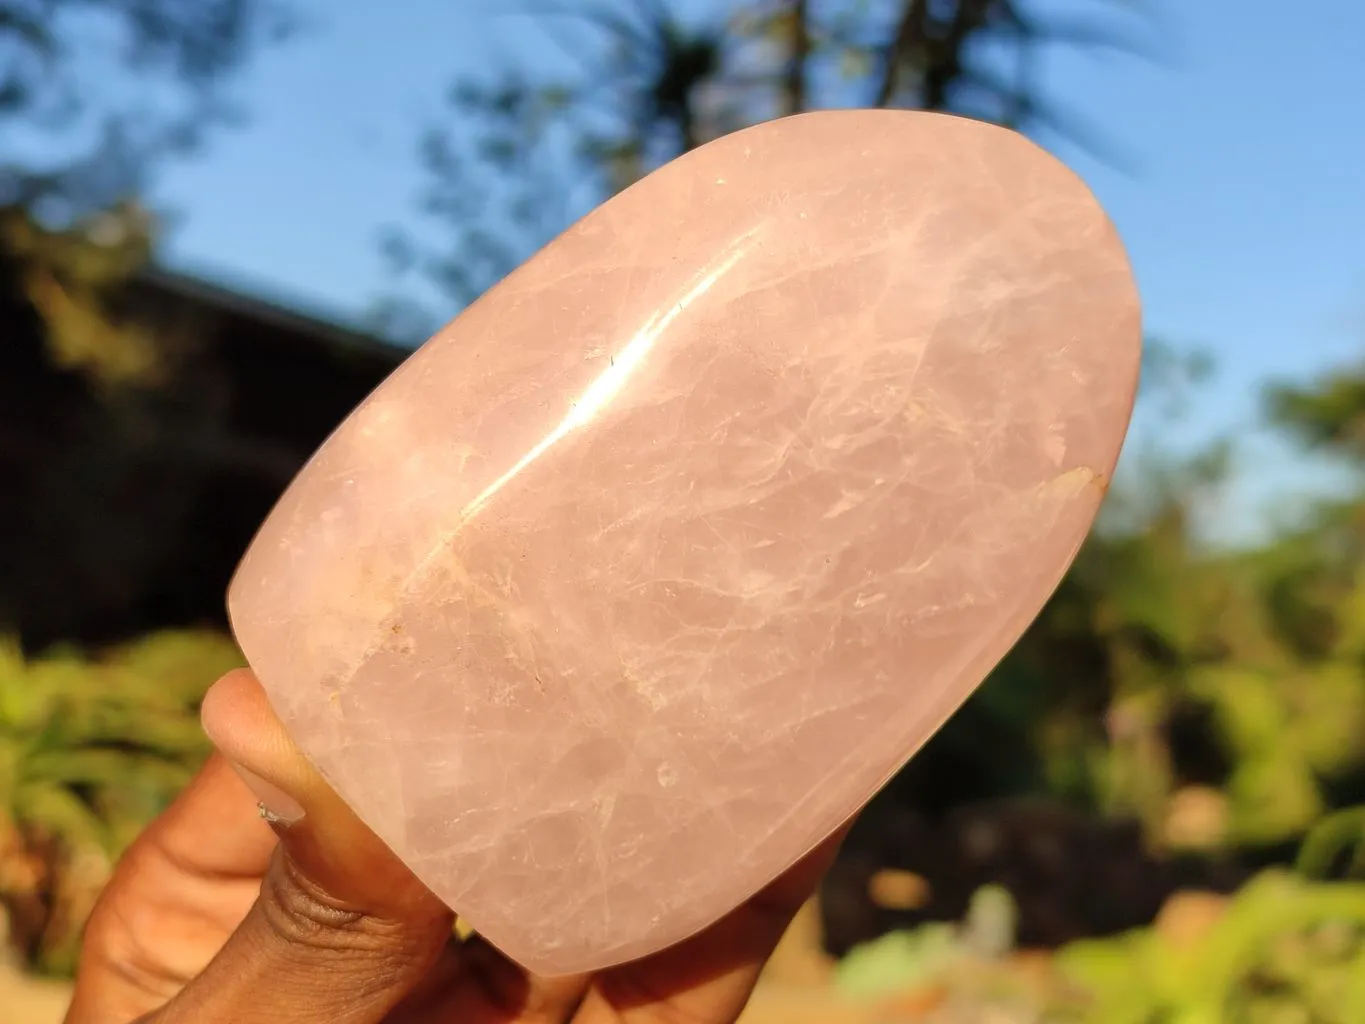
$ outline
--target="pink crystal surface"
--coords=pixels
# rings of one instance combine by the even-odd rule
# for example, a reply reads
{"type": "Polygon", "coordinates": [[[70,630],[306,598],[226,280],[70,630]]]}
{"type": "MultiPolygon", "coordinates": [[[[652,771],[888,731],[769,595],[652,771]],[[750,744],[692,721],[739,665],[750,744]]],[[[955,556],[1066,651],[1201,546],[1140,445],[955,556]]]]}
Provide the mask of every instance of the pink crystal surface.
{"type": "Polygon", "coordinates": [[[1111,223],[1076,175],[1020,135],[992,126],[925,113],[869,111],[805,114],[730,135],[669,164],[579,222],[418,350],[331,437],[288,489],[243,560],[228,599],[237,639],[298,744],[353,808],[441,898],[505,953],[542,975],[584,971],[645,955],[691,935],[734,908],[857,812],[972,691],[1035,617],[1089,530],[1127,430],[1140,358],[1139,304],[1129,266],[1111,223]]]}

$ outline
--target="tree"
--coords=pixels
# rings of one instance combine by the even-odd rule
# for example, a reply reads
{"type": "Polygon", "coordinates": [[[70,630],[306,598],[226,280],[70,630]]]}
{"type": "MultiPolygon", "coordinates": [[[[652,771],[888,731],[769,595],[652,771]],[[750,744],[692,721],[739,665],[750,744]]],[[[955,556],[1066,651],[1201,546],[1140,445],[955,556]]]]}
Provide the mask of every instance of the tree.
{"type": "Polygon", "coordinates": [[[102,300],[152,254],[156,222],[142,206],[150,173],[162,160],[194,150],[212,128],[236,116],[226,87],[259,45],[282,38],[294,25],[283,0],[0,0],[0,243],[0,308],[16,331],[35,314],[58,365],[84,367],[107,379],[129,380],[145,376],[150,357],[146,340],[110,321],[102,300]]]}
{"type": "Polygon", "coordinates": [[[194,148],[209,129],[235,114],[224,89],[259,45],[281,37],[294,23],[280,0],[0,0],[0,154],[0,206],[25,208],[55,227],[140,194],[147,172],[158,158],[194,148]]]}
{"type": "Polygon", "coordinates": [[[1328,451],[1358,463],[1365,454],[1365,365],[1339,367],[1306,385],[1278,385],[1268,390],[1266,397],[1267,410],[1272,422],[1288,431],[1308,447],[1328,451]]]}
{"type": "MultiPolygon", "coordinates": [[[[832,106],[881,106],[953,111],[1018,127],[1056,130],[1093,147],[1102,147],[1099,134],[1038,89],[1037,68],[1043,48],[1051,43],[1137,50],[1118,3],[1094,0],[1085,18],[1042,17],[1017,0],[728,0],[708,16],[689,18],[665,0],[594,0],[586,4],[531,0],[514,10],[519,50],[539,67],[506,59],[481,78],[462,77],[449,88],[447,118],[428,127],[420,147],[426,182],[420,206],[427,221],[416,231],[391,231],[384,244],[400,273],[416,269],[457,305],[468,303],[582,213],[666,161],[723,134],[784,114],[832,106]]],[[[431,325],[425,318],[404,322],[412,307],[390,302],[380,309],[390,331],[418,335],[431,325]]]]}

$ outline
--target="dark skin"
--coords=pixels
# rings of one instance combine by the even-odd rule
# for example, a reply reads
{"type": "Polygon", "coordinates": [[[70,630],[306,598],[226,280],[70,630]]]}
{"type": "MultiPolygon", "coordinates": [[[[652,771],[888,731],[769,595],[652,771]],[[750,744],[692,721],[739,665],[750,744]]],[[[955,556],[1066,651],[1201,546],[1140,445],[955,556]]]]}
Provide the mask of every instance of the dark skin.
{"type": "Polygon", "coordinates": [[[122,860],[90,920],[68,1024],[381,1024],[727,1024],[737,1019],[787,923],[812,892],[836,851],[837,836],[747,903],[692,940],[643,960],[591,975],[545,979],[531,976],[476,937],[462,942],[452,939],[453,916],[342,803],[294,748],[251,674],[237,671],[216,684],[204,703],[204,727],[220,749],[171,808],[148,828],[122,860]],[[263,820],[258,802],[274,813],[274,821],[263,820]]]}

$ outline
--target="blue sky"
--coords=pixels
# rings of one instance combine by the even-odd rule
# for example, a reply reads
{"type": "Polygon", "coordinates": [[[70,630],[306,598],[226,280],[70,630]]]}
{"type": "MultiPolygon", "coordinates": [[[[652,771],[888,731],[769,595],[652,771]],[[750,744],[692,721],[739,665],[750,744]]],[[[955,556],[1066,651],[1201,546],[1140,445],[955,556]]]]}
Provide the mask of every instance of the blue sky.
{"type": "MultiPolygon", "coordinates": [[[[1143,294],[1149,332],[1180,346],[1205,348],[1217,361],[1217,375],[1175,440],[1192,443],[1216,433],[1235,433],[1245,446],[1232,530],[1242,532],[1265,503],[1322,483],[1323,470],[1253,430],[1260,385],[1269,378],[1302,377],[1365,354],[1365,6],[1352,0],[1318,0],[1290,18],[1282,0],[1145,0],[1157,61],[1063,50],[1049,54],[1045,90],[1106,131],[1133,159],[1126,169],[1107,165],[1052,138],[1041,138],[1086,179],[1109,210],[1130,249],[1143,294]]],[[[353,0],[296,0],[312,25],[302,37],[259,58],[236,92],[252,116],[245,127],[218,135],[202,157],[166,170],[157,195],[182,215],[166,250],[171,263],[340,318],[356,316],[388,285],[376,240],[381,225],[410,217],[420,181],[414,146],[419,127],[439,113],[442,91],[455,74],[478,71],[496,39],[505,51],[512,45],[473,1],[415,0],[380,5],[353,0]]],[[[1078,9],[1101,0],[1076,0],[1063,5],[1078,9]]]]}

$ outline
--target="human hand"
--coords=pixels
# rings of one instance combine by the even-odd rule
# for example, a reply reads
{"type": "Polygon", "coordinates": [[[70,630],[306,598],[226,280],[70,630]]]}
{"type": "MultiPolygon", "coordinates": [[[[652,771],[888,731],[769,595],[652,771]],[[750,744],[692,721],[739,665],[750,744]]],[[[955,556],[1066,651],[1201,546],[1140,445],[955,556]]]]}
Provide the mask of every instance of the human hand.
{"type": "Polygon", "coordinates": [[[439,1024],[727,1024],[738,1017],[784,929],[834,857],[836,836],[771,886],[702,934],[651,957],[592,975],[550,979],[530,976],[477,937],[457,941],[451,914],[349,810],[294,748],[255,679],[243,670],[218,681],[205,700],[202,720],[220,750],[169,810],[148,828],[122,860],[90,919],[67,1024],[439,1024]]]}

